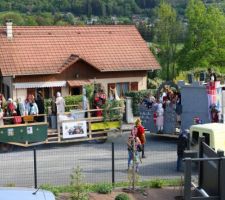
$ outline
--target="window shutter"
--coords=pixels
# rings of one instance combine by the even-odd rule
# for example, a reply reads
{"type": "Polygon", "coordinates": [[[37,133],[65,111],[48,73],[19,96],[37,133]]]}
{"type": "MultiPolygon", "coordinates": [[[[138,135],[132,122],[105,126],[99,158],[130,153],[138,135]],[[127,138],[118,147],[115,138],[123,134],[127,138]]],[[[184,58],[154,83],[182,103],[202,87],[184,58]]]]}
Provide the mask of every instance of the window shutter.
{"type": "Polygon", "coordinates": [[[138,91],[138,82],[131,82],[131,91],[138,91]]]}

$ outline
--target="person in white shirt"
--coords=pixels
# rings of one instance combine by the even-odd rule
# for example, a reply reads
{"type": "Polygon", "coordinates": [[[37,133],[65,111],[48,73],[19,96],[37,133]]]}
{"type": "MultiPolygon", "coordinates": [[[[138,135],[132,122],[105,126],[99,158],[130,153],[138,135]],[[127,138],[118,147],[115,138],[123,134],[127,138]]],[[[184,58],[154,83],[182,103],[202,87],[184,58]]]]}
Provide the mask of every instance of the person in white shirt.
{"type": "Polygon", "coordinates": [[[60,92],[57,92],[57,94],[56,103],[55,101],[57,109],[57,114],[64,114],[65,112],[65,101],[63,97],[62,97],[60,92]]]}

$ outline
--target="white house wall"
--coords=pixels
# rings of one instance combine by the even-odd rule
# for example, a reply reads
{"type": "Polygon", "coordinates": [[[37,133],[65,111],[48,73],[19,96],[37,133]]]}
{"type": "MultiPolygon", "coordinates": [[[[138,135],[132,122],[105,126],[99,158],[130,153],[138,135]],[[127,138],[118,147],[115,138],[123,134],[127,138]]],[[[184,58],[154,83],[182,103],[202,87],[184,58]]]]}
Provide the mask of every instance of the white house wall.
{"type": "Polygon", "coordinates": [[[19,98],[21,98],[21,100],[25,100],[27,97],[27,89],[13,89],[13,99],[15,100],[19,98]]]}

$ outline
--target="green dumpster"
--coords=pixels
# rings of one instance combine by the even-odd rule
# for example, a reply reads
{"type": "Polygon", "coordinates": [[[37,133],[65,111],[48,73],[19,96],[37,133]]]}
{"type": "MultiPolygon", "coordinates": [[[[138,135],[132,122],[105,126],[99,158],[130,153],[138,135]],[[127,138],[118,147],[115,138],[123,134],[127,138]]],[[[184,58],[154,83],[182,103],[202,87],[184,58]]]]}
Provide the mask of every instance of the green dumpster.
{"type": "Polygon", "coordinates": [[[5,143],[10,142],[19,143],[23,143],[27,142],[30,143],[39,142],[43,141],[47,139],[48,125],[48,124],[44,122],[42,123],[34,123],[26,124],[10,125],[2,126],[0,129],[0,142],[4,142],[5,143]]]}

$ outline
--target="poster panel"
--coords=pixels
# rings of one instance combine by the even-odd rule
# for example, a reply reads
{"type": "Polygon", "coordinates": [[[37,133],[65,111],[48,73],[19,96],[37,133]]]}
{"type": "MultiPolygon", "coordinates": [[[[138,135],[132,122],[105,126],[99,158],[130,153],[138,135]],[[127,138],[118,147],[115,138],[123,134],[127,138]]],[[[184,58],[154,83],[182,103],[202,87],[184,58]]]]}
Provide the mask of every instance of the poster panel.
{"type": "Polygon", "coordinates": [[[66,139],[74,138],[87,137],[87,125],[86,121],[76,121],[74,122],[63,122],[62,124],[63,138],[66,139]]]}

